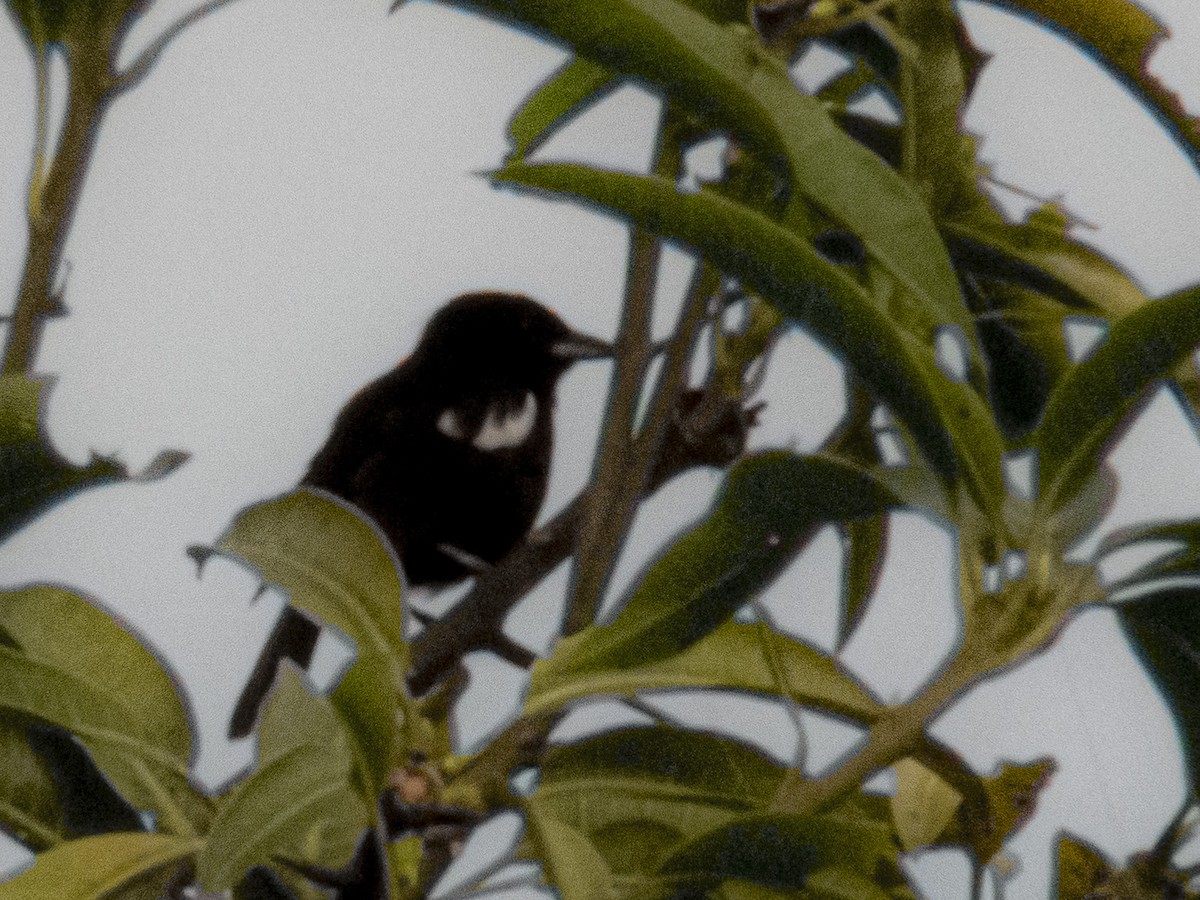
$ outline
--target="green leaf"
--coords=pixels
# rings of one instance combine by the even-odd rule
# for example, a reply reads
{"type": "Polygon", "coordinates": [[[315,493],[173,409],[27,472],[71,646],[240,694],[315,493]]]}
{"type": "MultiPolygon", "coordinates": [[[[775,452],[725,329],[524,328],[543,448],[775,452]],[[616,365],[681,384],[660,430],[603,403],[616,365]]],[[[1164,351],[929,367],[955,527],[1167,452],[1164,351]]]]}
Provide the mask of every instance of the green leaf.
{"type": "Polygon", "coordinates": [[[1039,453],[1041,497],[1053,509],[1072,496],[1095,467],[1106,442],[1153,380],[1164,377],[1200,343],[1200,288],[1191,288],[1150,303],[1113,325],[1109,338],[1088,360],[1082,362],[1055,388],[1035,437],[1039,453]]]}
{"type": "Polygon", "coordinates": [[[532,800],[527,806],[529,830],[528,849],[524,855],[540,860],[544,866],[548,882],[556,888],[563,900],[610,900],[614,895],[613,874],[604,858],[580,831],[546,813],[538,802],[532,800]]]}
{"type": "Polygon", "coordinates": [[[270,865],[275,854],[339,869],[352,858],[360,833],[371,823],[370,806],[352,786],[354,758],[351,742],[328,701],[306,694],[295,672],[287,672],[264,716],[260,734],[262,757],[258,770],[221,799],[197,866],[198,877],[207,890],[219,891],[233,886],[253,864],[270,865]]]}
{"type": "Polygon", "coordinates": [[[957,263],[982,278],[1023,285],[1055,299],[1075,313],[1099,315],[1111,319],[1120,319],[1151,302],[1121,269],[1098,253],[1069,239],[1066,219],[1052,203],[1035,212],[1021,225],[1013,225],[976,211],[965,219],[944,221],[942,227],[957,263]]]}
{"type": "Polygon", "coordinates": [[[1147,562],[1125,577],[1109,585],[1110,594],[1167,576],[1200,574],[1200,520],[1161,523],[1127,529],[1110,536],[1102,546],[1102,553],[1107,554],[1119,549],[1128,548],[1143,542],[1158,541],[1174,543],[1176,548],[1157,558],[1147,562]]]}
{"type": "Polygon", "coordinates": [[[7,832],[32,849],[42,850],[60,842],[67,837],[58,787],[44,760],[33,751],[26,736],[26,724],[18,719],[0,716],[0,821],[7,832]]]}
{"type": "Polygon", "coordinates": [[[827,848],[832,838],[821,833],[821,827],[809,820],[777,815],[744,817],[694,840],[677,851],[662,865],[662,871],[686,883],[711,883],[733,878],[776,888],[801,888],[820,858],[822,844],[827,848]]]}
{"type": "Polygon", "coordinates": [[[911,43],[916,57],[906,70],[909,80],[904,89],[903,129],[910,147],[904,170],[916,183],[938,218],[950,210],[977,206],[981,201],[977,180],[975,144],[971,136],[962,132],[961,123],[973,60],[969,51],[973,50],[949,0],[912,0],[897,6],[897,28],[911,43]]]}
{"type": "Polygon", "coordinates": [[[543,814],[564,822],[592,844],[613,872],[623,876],[652,873],[679,842],[728,822],[757,805],[765,804],[778,786],[783,770],[756,752],[731,740],[659,726],[603,735],[572,746],[553,748],[545,757],[540,787],[530,802],[543,814]]]}
{"type": "Polygon", "coordinates": [[[8,0],[8,4],[24,28],[34,48],[44,49],[48,43],[61,40],[65,36],[68,14],[73,0],[8,0]]]}
{"type": "Polygon", "coordinates": [[[0,541],[56,503],[60,502],[76,491],[122,480],[128,477],[125,468],[115,460],[94,456],[87,466],[76,467],[62,459],[39,431],[40,396],[45,384],[18,376],[0,376],[0,541]]]}
{"type": "MultiPolygon", "coordinates": [[[[867,880],[877,879],[882,871],[891,870],[891,881],[898,875],[898,850],[890,830],[882,824],[843,810],[836,810],[828,814],[807,817],[779,814],[741,816],[735,821],[695,838],[678,849],[662,866],[660,871],[684,883],[700,886],[729,879],[736,879],[775,888],[804,888],[810,875],[823,868],[837,867],[848,875],[867,880]]],[[[836,878],[826,876],[825,883],[836,883],[836,878]]]]}
{"type": "Polygon", "coordinates": [[[758,212],[706,189],[694,195],[680,195],[669,180],[596,170],[572,164],[512,164],[496,176],[500,182],[584,198],[629,217],[652,232],[693,245],[725,273],[738,278],[777,307],[785,315],[801,323],[838,355],[911,431],[925,456],[944,481],[952,483],[961,476],[984,509],[997,508],[1003,496],[1000,461],[1003,443],[984,401],[966,385],[952,382],[937,368],[931,348],[896,327],[873,297],[836,266],[821,258],[809,243],[758,212]]]}
{"type": "Polygon", "coordinates": [[[865,90],[877,81],[877,73],[861,58],[856,60],[854,68],[836,78],[820,89],[817,96],[829,110],[839,113],[844,113],[847,104],[861,91],[865,90]]]}
{"type": "Polygon", "coordinates": [[[733,468],[709,518],[677,541],[651,568],[612,625],[590,627],[554,657],[568,670],[580,671],[644,665],[672,656],[711,632],[772,579],[791,558],[797,545],[814,526],[831,519],[843,520],[871,514],[897,502],[896,498],[870,475],[846,463],[821,456],[800,457],[784,452],[773,452],[746,459],[733,468]]]}
{"type": "Polygon", "coordinates": [[[302,489],[248,508],[238,516],[232,528],[219,539],[217,549],[237,554],[257,567],[264,578],[287,589],[293,604],[340,628],[356,640],[392,657],[401,668],[407,661],[408,647],[401,633],[401,581],[391,551],[374,529],[337,499],[316,490],[302,489]]]}
{"type": "Polygon", "coordinates": [[[1055,895],[1058,900],[1084,900],[1103,884],[1111,872],[1111,868],[1100,853],[1091,846],[1066,835],[1059,837],[1056,872],[1057,890],[1055,895]]]}
{"type": "Polygon", "coordinates": [[[216,545],[217,550],[236,555],[257,567],[264,579],[286,589],[293,605],[344,631],[357,643],[358,659],[333,694],[333,703],[351,727],[373,784],[382,786],[396,753],[398,704],[403,703],[401,680],[409,659],[409,649],[401,634],[402,587],[393,554],[371,526],[329,495],[303,489],[246,509],[216,545]]]}
{"type": "Polygon", "coordinates": [[[858,873],[836,866],[830,866],[817,869],[810,874],[806,883],[806,896],[814,900],[891,900],[893,895],[879,887],[874,881],[858,873]]]}
{"type": "Polygon", "coordinates": [[[753,31],[744,25],[723,25],[675,0],[562,0],[553,4],[528,0],[481,0],[462,4],[484,8],[567,41],[582,55],[624,74],[639,76],[659,87],[670,97],[718,126],[728,128],[770,163],[786,167],[792,194],[802,196],[861,239],[869,254],[885,266],[928,315],[923,339],[931,339],[934,326],[957,323],[970,340],[970,322],[960,301],[958,284],[929,212],[908,183],[868,150],[851,139],[833,122],[819,101],[796,90],[784,65],[763,48],[753,31]]]}
{"type": "Polygon", "coordinates": [[[968,848],[982,865],[991,861],[1011,835],[1022,828],[1033,814],[1037,800],[1055,770],[1052,760],[1042,759],[1027,765],[1001,764],[994,775],[980,777],[965,769],[959,771],[954,786],[913,758],[907,758],[897,763],[898,790],[890,802],[897,834],[905,851],[933,845],[949,844],[968,848]]]}
{"type": "Polygon", "coordinates": [[[845,524],[847,543],[844,566],[842,612],[838,641],[843,646],[865,615],[880,574],[887,547],[888,522],[886,514],[878,514],[873,516],[845,524]]]}
{"type": "Polygon", "coordinates": [[[963,795],[935,773],[912,758],[907,758],[894,765],[897,776],[897,793],[890,799],[898,837],[905,851],[935,844],[949,828],[963,801],[963,795]]]}
{"type": "Polygon", "coordinates": [[[103,689],[122,703],[159,748],[186,762],[192,754],[191,732],[185,709],[170,672],[158,658],[142,644],[128,626],[84,598],[66,590],[49,586],[38,586],[19,591],[0,593],[0,628],[27,658],[58,668],[103,689]]]}
{"type": "Polygon", "coordinates": [[[1200,589],[1183,587],[1166,587],[1145,596],[1119,604],[1116,609],[1127,638],[1147,669],[1174,715],[1181,733],[1187,763],[1194,780],[1200,775],[1200,589]]]}
{"type": "Polygon", "coordinates": [[[537,715],[560,708],[568,702],[594,695],[636,696],[640,691],[691,688],[715,688],[746,691],[786,697],[801,705],[812,706],[868,724],[878,716],[881,707],[828,657],[806,645],[776,633],[766,626],[726,622],[682,653],[651,664],[623,666],[618,660],[605,669],[593,660],[587,668],[576,668],[576,648],[584,649],[591,638],[590,629],[561,642],[553,657],[535,665],[525,714],[537,715]]]}
{"type": "Polygon", "coordinates": [[[208,804],[188,783],[188,760],[157,744],[152,734],[106,684],[94,684],[49,664],[33,661],[8,647],[0,646],[0,710],[41,720],[67,729],[81,740],[97,764],[127,800],[138,809],[156,811],[161,831],[185,835],[196,834],[208,817],[208,804]]]}
{"type": "Polygon", "coordinates": [[[191,752],[190,726],[169,674],[149,651],[107,614],[69,591],[48,587],[0,594],[0,625],[9,646],[0,646],[0,670],[10,674],[0,680],[0,707],[63,727],[81,739],[99,767],[136,808],[157,812],[160,830],[186,835],[205,827],[211,804],[191,787],[187,775],[191,752]]]}
{"type": "Polygon", "coordinates": [[[117,833],[84,838],[63,843],[40,855],[32,868],[11,881],[0,885],[0,900],[156,900],[179,864],[187,862],[200,846],[199,840],[152,833],[117,833]]]}
{"type": "Polygon", "coordinates": [[[126,14],[140,5],[144,0],[6,0],[24,28],[31,43],[36,50],[43,51],[48,44],[65,41],[73,51],[75,43],[95,44],[97,39],[112,40],[112,31],[126,14]]]}
{"type": "Polygon", "coordinates": [[[616,80],[610,70],[585,58],[577,57],[555,73],[543,84],[533,92],[510,121],[508,132],[512,145],[512,157],[522,158],[537,149],[565,119],[579,113],[587,105],[598,100],[606,91],[615,87],[616,80]]]}

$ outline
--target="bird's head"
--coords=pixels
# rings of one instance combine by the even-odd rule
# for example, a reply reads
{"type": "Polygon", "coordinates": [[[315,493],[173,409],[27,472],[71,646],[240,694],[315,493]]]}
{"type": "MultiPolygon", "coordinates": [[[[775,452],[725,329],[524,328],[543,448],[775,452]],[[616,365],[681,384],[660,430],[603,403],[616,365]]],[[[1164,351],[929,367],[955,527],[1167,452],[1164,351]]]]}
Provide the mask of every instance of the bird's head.
{"type": "Polygon", "coordinates": [[[611,356],[613,350],[609,343],[574,331],[553,311],[525,296],[496,292],[461,294],[436,313],[426,328],[416,352],[423,363],[459,373],[474,372],[487,381],[532,389],[549,388],[574,360],[611,356]]]}

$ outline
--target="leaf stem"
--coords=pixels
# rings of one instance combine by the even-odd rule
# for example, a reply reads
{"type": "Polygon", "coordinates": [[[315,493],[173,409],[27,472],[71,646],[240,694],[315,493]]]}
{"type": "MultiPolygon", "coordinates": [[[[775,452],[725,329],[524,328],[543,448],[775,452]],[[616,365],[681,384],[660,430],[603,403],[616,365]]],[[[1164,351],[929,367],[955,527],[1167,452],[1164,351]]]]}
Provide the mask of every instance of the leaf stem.
{"type": "Polygon", "coordinates": [[[165,49],[188,28],[225,6],[236,0],[210,0],[181,18],[168,28],[152,43],[143,52],[124,72],[113,77],[110,83],[110,88],[115,94],[130,89],[143,80],[162,55],[165,49]]]}

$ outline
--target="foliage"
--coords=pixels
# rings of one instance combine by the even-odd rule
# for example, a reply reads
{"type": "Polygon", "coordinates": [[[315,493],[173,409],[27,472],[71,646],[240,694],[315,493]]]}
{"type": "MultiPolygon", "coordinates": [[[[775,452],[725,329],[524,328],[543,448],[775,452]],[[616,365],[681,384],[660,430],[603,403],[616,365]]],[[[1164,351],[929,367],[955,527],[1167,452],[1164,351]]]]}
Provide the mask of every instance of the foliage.
{"type": "MultiPolygon", "coordinates": [[[[510,122],[511,153],[491,176],[498,187],[578,202],[630,224],[634,240],[618,371],[625,373],[594,485],[479,583],[465,602],[479,628],[411,637],[403,630],[404,589],[392,550],[357,510],[305,489],[247,508],[207,551],[241,561],[307,613],[355,642],[356,661],[329,698],[309,695],[292,672],[279,681],[259,728],[260,767],[215,799],[190,786],[191,730],[169,671],[118,619],[78,593],[39,585],[0,596],[0,825],[40,854],[32,869],[0,887],[0,897],[177,898],[190,883],[244,897],[425,896],[474,824],[504,809],[519,808],[528,826],[516,852],[568,900],[628,898],[913,898],[902,869],[904,853],[949,844],[970,854],[977,881],[1031,814],[1054,761],[1018,761],[981,776],[939,744],[926,728],[963,690],[1047,646],[1081,604],[1111,603],[1177,718],[1194,782],[1199,775],[1200,522],[1166,523],[1115,537],[1104,550],[1168,539],[1176,550],[1112,585],[1067,552],[1098,522],[1110,498],[1105,451],[1150,389],[1169,378],[1185,403],[1199,394],[1186,358],[1200,341],[1200,287],[1151,302],[1118,268],[1072,239],[1066,216],[1050,203],[1021,223],[1005,221],[982,188],[986,174],[958,123],[983,61],[946,0],[555,0],[457,0],[459,4],[568,46],[574,57],[529,97],[510,122]],[[868,613],[892,510],[918,509],[957,529],[962,640],[945,668],[908,704],[884,705],[844,671],[833,656],[740,615],[823,526],[833,522],[848,536],[841,643],[868,613]],[[764,362],[780,329],[802,326],[844,361],[852,400],[846,419],[818,453],[742,453],[753,419],[751,370],[764,362]],[[717,690],[831,714],[862,729],[862,746],[823,776],[763,755],[739,738],[665,724],[646,699],[666,690],[717,690]],[[666,111],[655,170],[646,176],[529,158],[565,123],[630,78],[660,90],[666,111]],[[595,598],[639,504],[675,472],[703,464],[727,469],[714,506],[644,572],[611,625],[594,623],[595,598]],[[466,652],[486,647],[533,669],[519,715],[476,754],[454,755],[449,724],[466,652]],[[502,635],[503,618],[532,585],[569,555],[587,575],[570,598],[569,633],[538,663],[502,635]],[[683,242],[703,261],[674,335],[659,348],[646,333],[656,255],[663,241],[683,242]],[[549,739],[557,722],[595,697],[620,698],[657,720],[562,746],[549,739]],[[809,96],[794,86],[787,65],[819,40],[854,57],[852,69],[809,96]],[[695,190],[676,180],[683,152],[716,133],[730,142],[723,176],[695,190]],[[898,102],[901,125],[888,127],[853,115],[851,99],[874,85],[898,102]],[[702,323],[713,330],[715,369],[700,390],[683,385],[702,323]],[[1104,324],[1107,338],[1087,359],[1072,358],[1064,332],[1081,317],[1104,324]],[[749,326],[729,333],[709,297],[721,279],[733,286],[716,305],[744,304],[749,326]],[[890,767],[897,777],[891,798],[866,790],[868,776],[890,767]],[[1010,475],[1017,459],[1035,460],[1037,476],[1021,488],[1010,475]],[[652,396],[647,421],[634,427],[635,399],[652,396]],[[1024,571],[995,577],[1012,553],[1024,557],[1024,571]],[[668,427],[697,439],[665,448],[668,427]],[[633,484],[621,506],[607,493],[613,484],[633,484]],[[665,360],[656,383],[646,362],[660,352],[665,360]],[[516,772],[537,773],[535,788],[521,788],[516,772]]],[[[178,32],[225,1],[205,3],[120,73],[116,52],[144,4],[127,0],[9,0],[45,83],[47,46],[61,43],[70,54],[72,102],[62,144],[48,166],[39,142],[30,179],[28,255],[0,373],[0,541],[70,494],[129,476],[113,459],[79,467],[62,460],[43,436],[42,383],[32,375],[38,336],[60,309],[52,284],[92,142],[110,99],[133,87],[178,32]]],[[[1143,68],[1161,29],[1128,0],[1015,0],[1008,4],[1087,47],[1167,124],[1195,162],[1200,144],[1196,124],[1143,68]]],[[[1059,898],[1193,896],[1170,856],[1190,833],[1189,801],[1155,848],[1120,865],[1065,834],[1058,847],[1059,898]]],[[[168,451],[142,477],[167,475],[186,456],[168,451]]]]}

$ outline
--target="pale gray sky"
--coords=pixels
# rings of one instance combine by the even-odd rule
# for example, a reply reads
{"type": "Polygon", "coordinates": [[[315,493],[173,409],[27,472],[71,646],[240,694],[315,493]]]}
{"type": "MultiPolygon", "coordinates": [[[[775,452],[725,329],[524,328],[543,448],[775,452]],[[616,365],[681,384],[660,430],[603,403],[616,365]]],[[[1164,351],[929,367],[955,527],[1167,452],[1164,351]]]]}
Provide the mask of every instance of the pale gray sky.
{"type": "MultiPolygon", "coordinates": [[[[292,488],[345,398],[408,352],[429,313],[456,292],[492,287],[526,292],[553,305],[576,327],[602,335],[615,331],[626,251],[623,226],[579,207],[493,191],[476,173],[495,167],[506,153],[505,125],[516,103],[564,58],[564,52],[447,7],[415,0],[390,17],[383,2],[242,0],[205,21],[173,45],[144,84],[116,102],[105,122],[66,251],[68,316],[49,325],[38,368],[58,377],[49,405],[50,437],[67,456],[81,462],[91,450],[117,452],[136,469],[165,447],[187,449],[193,460],[167,480],[94,490],[58,507],[0,547],[0,587],[48,580],[81,589],[127,617],[180,673],[202,734],[197,777],[218,783],[252,757],[252,746],[229,747],[222,736],[230,705],[277,610],[268,603],[247,607],[256,586],[250,574],[215,566],[201,583],[183,548],[215,539],[239,508],[292,488]]],[[[997,177],[1065,204],[1099,229],[1078,235],[1123,263],[1154,296],[1199,280],[1200,180],[1157,126],[1083,54],[989,5],[963,5],[977,43],[994,54],[967,119],[997,177]]],[[[1035,819],[1010,847],[1022,868],[1008,886],[1009,898],[1044,898],[1054,832],[1066,826],[1119,857],[1153,841],[1181,795],[1181,763],[1168,716],[1104,611],[1081,615],[1050,652],[967,696],[938,723],[937,732],[981,769],[1052,753],[1061,765],[1035,819]]],[[[954,542],[936,524],[910,514],[901,520],[875,612],[844,654],[844,662],[888,700],[911,694],[954,640],[949,584],[954,542]]],[[[1161,510],[1200,510],[1199,455],[1185,417],[1165,395],[1154,402],[1118,452],[1125,490],[1111,525],[1161,510]]],[[[25,241],[23,214],[33,128],[33,68],[9,16],[0,19],[0,297],[14,297],[25,241]]],[[[837,365],[797,332],[774,358],[764,395],[770,402],[754,446],[815,446],[838,413],[837,365]]],[[[543,155],[636,170],[645,166],[658,101],[634,87],[622,89],[544,148],[543,155]]],[[[559,443],[547,515],[568,499],[588,474],[607,371],[594,362],[570,372],[559,393],[559,443]]],[[[837,544],[821,540],[762,600],[777,620],[819,645],[830,642],[837,544]]],[[[644,512],[618,573],[618,589],[669,536],[704,510],[718,478],[698,472],[668,487],[644,512]]],[[[1148,2],[1177,35],[1151,62],[1200,111],[1200,15],[1190,0],[1148,2]]],[[[520,673],[499,671],[464,709],[464,738],[515,703],[520,673]]],[[[764,744],[789,757],[798,745],[788,717],[758,708],[726,717],[750,723],[764,744]]],[[[914,864],[930,900],[964,897],[963,874],[952,861],[931,856],[914,864]]],[[[127,58],[194,3],[160,0],[133,35],[127,58]]],[[[837,749],[835,727],[805,720],[811,769],[837,749]]],[[[677,298],[689,261],[676,252],[664,270],[664,297],[677,298]]],[[[542,616],[527,606],[509,627],[523,632],[542,616]]],[[[566,582],[563,569],[539,593],[549,603],[566,582]]],[[[666,300],[655,321],[664,329],[674,313],[666,300]]]]}

